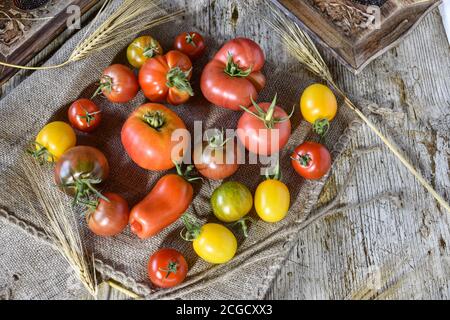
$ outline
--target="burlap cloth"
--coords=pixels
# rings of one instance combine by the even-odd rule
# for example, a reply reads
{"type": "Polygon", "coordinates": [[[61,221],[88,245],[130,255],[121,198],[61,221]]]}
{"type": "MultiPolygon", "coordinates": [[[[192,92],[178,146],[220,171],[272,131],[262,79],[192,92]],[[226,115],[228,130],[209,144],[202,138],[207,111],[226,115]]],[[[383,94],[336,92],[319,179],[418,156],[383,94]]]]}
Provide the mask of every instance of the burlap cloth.
{"type": "MultiPolygon", "coordinates": [[[[86,246],[95,254],[97,270],[106,278],[115,279],[146,298],[221,299],[262,299],[295,242],[295,232],[287,237],[279,232],[307,215],[315,204],[325,181],[307,182],[299,177],[290,166],[289,154],[295,146],[310,137],[317,139],[311,132],[308,123],[300,120],[301,116],[297,108],[292,120],[293,132],[289,143],[281,155],[282,178],[291,191],[292,199],[291,209],[286,219],[278,224],[267,224],[258,219],[253,211],[250,216],[254,219],[249,228],[249,237],[245,240],[238,231],[239,253],[229,264],[216,267],[204,262],[195,255],[191,243],[183,241],[178,234],[183,224],[179,221],[154,237],[144,241],[137,239],[128,229],[122,234],[112,238],[97,237],[88,231],[80,215],[80,221],[86,246]],[[149,256],[160,247],[174,247],[184,254],[190,266],[187,285],[176,289],[159,291],[152,287],[147,279],[146,267],[149,256]],[[207,277],[201,276],[211,269],[207,277]]],[[[124,39],[121,43],[101,53],[59,69],[35,72],[11,93],[0,101],[0,176],[1,192],[10,192],[18,159],[40,129],[50,120],[66,119],[67,106],[77,98],[90,96],[103,69],[113,62],[124,62],[124,48],[131,39],[124,39]]],[[[47,242],[46,235],[36,227],[37,218],[29,214],[23,203],[0,203],[0,297],[16,299],[65,299],[82,297],[83,290],[72,274],[65,260],[47,242]]],[[[120,141],[120,128],[129,113],[146,100],[141,93],[133,101],[124,105],[115,105],[101,98],[95,100],[104,111],[103,122],[98,131],[89,135],[78,134],[78,144],[95,146],[104,152],[109,160],[112,173],[103,190],[121,193],[133,205],[147,194],[161,174],[146,171],[137,167],[125,153],[120,141]]],[[[280,65],[268,54],[265,71],[269,81],[259,101],[270,101],[277,91],[280,103],[287,109],[296,104],[303,89],[316,79],[303,69],[290,69],[299,63],[280,65]]],[[[194,85],[196,96],[185,105],[173,108],[184,120],[188,128],[192,131],[194,120],[203,120],[203,128],[235,128],[240,113],[208,105],[199,90],[199,76],[208,56],[195,64],[194,85]]],[[[354,115],[342,105],[325,141],[336,161],[359,124],[354,115]]],[[[209,181],[197,187],[194,201],[188,211],[213,222],[209,201],[210,194],[221,183],[209,181]]],[[[253,191],[261,180],[258,165],[243,165],[231,179],[243,182],[253,191]]],[[[171,47],[172,40],[179,30],[191,30],[193,26],[184,26],[182,22],[175,26],[172,24],[156,28],[150,32],[160,40],[166,49],[171,47]]],[[[64,61],[84,34],[82,29],[68,41],[47,63],[54,64],[64,61]]],[[[222,45],[212,41],[215,35],[206,35],[211,49],[222,45]]],[[[121,2],[114,0],[105,13],[103,19],[121,2]]],[[[210,57],[214,50],[209,50],[210,57]]]]}

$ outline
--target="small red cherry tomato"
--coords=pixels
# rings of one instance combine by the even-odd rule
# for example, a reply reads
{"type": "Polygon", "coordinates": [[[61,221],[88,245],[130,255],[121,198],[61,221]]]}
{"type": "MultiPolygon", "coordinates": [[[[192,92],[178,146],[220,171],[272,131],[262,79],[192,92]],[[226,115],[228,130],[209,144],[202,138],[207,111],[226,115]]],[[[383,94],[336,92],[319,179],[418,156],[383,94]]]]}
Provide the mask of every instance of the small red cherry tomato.
{"type": "Polygon", "coordinates": [[[331,167],[331,156],[329,152],[326,147],[319,143],[313,142],[305,142],[296,148],[294,152],[291,157],[293,167],[297,173],[306,179],[316,180],[321,178],[327,174],[331,167]]]}
{"type": "Polygon", "coordinates": [[[204,39],[199,33],[195,32],[183,32],[176,37],[174,44],[175,49],[179,50],[188,56],[193,60],[200,58],[204,53],[206,48],[204,39]]]}
{"type": "Polygon", "coordinates": [[[91,132],[97,128],[100,124],[101,120],[101,111],[95,103],[88,99],[79,99],[72,103],[68,110],[68,115],[69,121],[73,127],[81,131],[86,132],[91,132]]]}
{"type": "Polygon", "coordinates": [[[131,101],[137,94],[139,90],[139,84],[137,78],[131,69],[124,65],[119,64],[115,64],[110,66],[105,69],[102,76],[100,80],[100,85],[96,92],[94,96],[102,92],[105,97],[110,101],[114,103],[125,103],[131,101]]]}
{"type": "Polygon", "coordinates": [[[176,286],[183,282],[188,271],[188,266],[186,261],[182,254],[173,249],[160,249],[150,257],[148,264],[148,276],[152,283],[157,286],[163,288],[168,288],[176,286]]]}
{"type": "Polygon", "coordinates": [[[119,195],[114,193],[106,193],[103,195],[107,200],[100,198],[96,207],[88,216],[88,226],[91,231],[97,235],[102,236],[113,236],[122,232],[128,224],[130,210],[127,201],[119,195]]]}

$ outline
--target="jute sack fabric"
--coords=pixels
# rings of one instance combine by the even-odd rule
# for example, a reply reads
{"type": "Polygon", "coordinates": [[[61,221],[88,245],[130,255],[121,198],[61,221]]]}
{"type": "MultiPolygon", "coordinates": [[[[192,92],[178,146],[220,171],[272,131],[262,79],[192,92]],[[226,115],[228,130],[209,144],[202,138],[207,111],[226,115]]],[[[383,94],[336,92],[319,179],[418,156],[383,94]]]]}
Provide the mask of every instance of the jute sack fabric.
{"type": "MultiPolygon", "coordinates": [[[[151,299],[163,298],[202,299],[262,299],[294,244],[298,233],[303,227],[300,222],[305,219],[314,207],[325,181],[308,182],[300,178],[290,166],[290,154],[295,147],[306,139],[317,139],[296,108],[292,120],[293,128],[292,137],[280,156],[283,179],[291,191],[291,208],[286,220],[276,224],[263,223],[253,210],[250,215],[253,220],[249,227],[249,237],[245,239],[237,229],[233,229],[239,241],[238,255],[229,263],[218,267],[208,264],[197,257],[192,248],[192,244],[181,239],[182,222],[178,221],[156,236],[146,240],[140,240],[127,229],[124,233],[112,238],[101,238],[90,233],[80,212],[79,222],[87,248],[95,255],[97,269],[103,277],[115,279],[142,296],[151,299]],[[159,291],[148,282],[146,267],[149,256],[161,247],[172,247],[182,252],[187,259],[190,269],[186,282],[177,288],[159,291]]],[[[59,69],[35,72],[11,93],[0,101],[0,191],[8,194],[20,173],[17,164],[27,146],[46,123],[53,120],[66,120],[67,105],[78,98],[91,96],[103,69],[114,62],[125,63],[124,50],[131,39],[125,39],[110,49],[59,69]]],[[[67,263],[51,245],[51,239],[38,227],[40,218],[32,215],[26,205],[16,197],[16,200],[1,200],[0,209],[0,297],[18,299],[66,299],[82,297],[83,290],[71,273],[67,263]]],[[[134,164],[124,151],[120,141],[120,129],[130,112],[146,101],[141,92],[132,102],[122,105],[115,105],[99,97],[95,101],[103,111],[103,123],[95,133],[87,135],[78,133],[78,145],[95,146],[104,152],[110,162],[111,174],[102,190],[120,193],[133,205],[143,198],[164,173],[147,172],[134,164]]],[[[201,120],[204,128],[235,128],[241,114],[210,105],[201,95],[199,80],[202,68],[221,44],[213,41],[215,35],[208,35],[209,56],[195,63],[193,81],[196,96],[185,105],[172,108],[185,122],[189,130],[193,133],[194,121],[201,120]]],[[[276,92],[279,102],[287,111],[298,102],[299,96],[306,86],[317,80],[303,69],[294,67],[299,64],[293,61],[285,65],[277,65],[268,53],[265,71],[269,82],[258,101],[271,101],[276,92]]],[[[342,104],[325,140],[335,162],[344,150],[351,136],[359,126],[354,114],[342,104]]],[[[195,186],[195,199],[188,212],[197,216],[203,221],[215,221],[208,201],[212,193],[221,182],[206,181],[195,186]]],[[[263,178],[260,174],[260,165],[242,165],[237,173],[228,180],[244,182],[253,193],[263,178]]],[[[191,30],[192,26],[181,23],[156,27],[149,32],[160,40],[167,51],[170,47],[178,30],[191,30]]],[[[85,28],[72,37],[47,63],[56,64],[65,60],[85,33],[85,28]]],[[[97,24],[106,18],[121,2],[113,0],[97,24]]]]}

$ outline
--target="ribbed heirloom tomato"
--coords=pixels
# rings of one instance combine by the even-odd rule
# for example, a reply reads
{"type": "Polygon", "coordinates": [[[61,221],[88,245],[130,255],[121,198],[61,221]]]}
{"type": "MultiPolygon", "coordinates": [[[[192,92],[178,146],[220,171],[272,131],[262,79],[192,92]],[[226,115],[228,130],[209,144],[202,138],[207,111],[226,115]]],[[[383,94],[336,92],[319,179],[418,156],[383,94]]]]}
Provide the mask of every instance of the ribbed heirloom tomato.
{"type": "Polygon", "coordinates": [[[186,129],[184,122],[179,118],[177,114],[163,105],[152,103],[147,103],[137,108],[130,116],[122,127],[121,136],[122,143],[127,153],[136,164],[145,169],[158,171],[171,169],[175,166],[173,162],[179,162],[183,155],[183,150],[187,150],[188,144],[187,138],[180,142],[176,141],[172,141],[172,135],[176,129],[186,129]],[[172,150],[177,147],[181,150],[178,154],[174,154],[174,158],[172,158],[172,150]]]}
{"type": "Polygon", "coordinates": [[[233,110],[239,111],[241,105],[246,107],[251,105],[251,99],[257,100],[258,92],[264,88],[266,81],[265,77],[261,71],[264,65],[265,61],[264,53],[258,44],[251,40],[246,38],[237,38],[226,43],[217,53],[204,69],[201,78],[201,89],[205,98],[213,104],[233,110]]]}
{"type": "Polygon", "coordinates": [[[192,63],[187,55],[173,49],[163,56],[157,56],[146,61],[140,70],[139,75],[139,83],[145,96],[152,102],[162,102],[166,101],[173,105],[179,105],[188,101],[190,97],[194,95],[193,90],[190,83],[190,79],[192,74],[192,63]]]}

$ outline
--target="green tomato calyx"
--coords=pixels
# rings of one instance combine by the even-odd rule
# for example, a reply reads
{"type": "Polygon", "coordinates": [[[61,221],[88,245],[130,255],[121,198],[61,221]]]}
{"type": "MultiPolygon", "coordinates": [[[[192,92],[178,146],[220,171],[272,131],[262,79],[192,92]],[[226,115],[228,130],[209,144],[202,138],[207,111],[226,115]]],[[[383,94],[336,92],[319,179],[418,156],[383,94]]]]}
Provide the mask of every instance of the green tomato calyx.
{"type": "Polygon", "coordinates": [[[232,77],[239,77],[244,78],[249,76],[252,72],[252,67],[251,67],[246,70],[242,70],[239,65],[239,64],[234,62],[233,55],[233,54],[229,52],[228,54],[227,63],[224,72],[228,75],[232,77]]]}
{"type": "Polygon", "coordinates": [[[149,46],[145,47],[143,50],[143,55],[147,58],[152,58],[156,56],[161,54],[160,49],[157,43],[154,39],[152,39],[149,46]]]}
{"type": "Polygon", "coordinates": [[[313,125],[313,131],[315,132],[322,137],[325,136],[328,131],[330,127],[330,123],[328,119],[319,119],[315,121],[313,125]]]}
{"type": "Polygon", "coordinates": [[[185,227],[180,233],[181,236],[184,240],[189,241],[193,241],[199,237],[201,233],[201,225],[193,215],[186,213],[181,217],[181,218],[185,226],[185,227]]]}
{"type": "Polygon", "coordinates": [[[113,89],[113,81],[111,77],[106,75],[103,75],[100,80],[100,83],[98,87],[94,93],[91,98],[92,99],[99,95],[103,92],[110,93],[113,89]]]}
{"type": "Polygon", "coordinates": [[[186,168],[183,172],[182,163],[182,162],[179,163],[173,160],[174,166],[175,164],[176,170],[178,175],[183,178],[188,182],[194,182],[200,180],[204,181],[203,180],[203,178],[196,176],[194,173],[195,166],[194,165],[190,165],[186,166],[186,168]]]}
{"type": "Polygon", "coordinates": [[[247,108],[241,105],[240,107],[246,112],[250,114],[264,122],[266,129],[274,129],[275,124],[285,122],[289,120],[292,116],[296,107],[294,105],[291,112],[287,117],[279,118],[274,117],[274,113],[277,105],[277,93],[275,96],[266,112],[254,101],[252,95],[250,98],[253,106],[256,110],[256,113],[247,108]]]}
{"type": "Polygon", "coordinates": [[[166,121],[163,111],[157,110],[155,111],[150,111],[146,113],[143,117],[143,119],[149,126],[158,131],[165,125],[166,121]]]}
{"type": "Polygon", "coordinates": [[[35,141],[30,149],[27,150],[27,153],[37,160],[40,165],[42,165],[46,163],[47,162],[53,162],[56,160],[54,156],[48,150],[48,149],[39,143],[35,141]]]}
{"type": "Polygon", "coordinates": [[[185,38],[186,43],[192,45],[195,49],[197,46],[197,45],[194,40],[196,34],[194,33],[191,34],[189,33],[188,32],[185,38]]]}
{"type": "Polygon", "coordinates": [[[62,185],[63,189],[75,189],[75,194],[74,199],[72,205],[74,206],[78,204],[86,204],[89,200],[89,196],[94,195],[110,203],[110,200],[100,193],[95,187],[95,185],[102,184],[103,180],[89,177],[85,174],[81,174],[77,177],[72,176],[72,182],[69,182],[62,185]]]}
{"type": "Polygon", "coordinates": [[[92,113],[88,112],[84,107],[83,109],[85,113],[84,115],[78,115],[76,116],[80,119],[85,119],[86,121],[87,126],[90,127],[91,123],[95,118],[95,114],[96,115],[101,113],[101,111],[91,112],[92,113]]]}
{"type": "Polygon", "coordinates": [[[291,159],[295,161],[298,161],[302,167],[307,167],[311,164],[310,163],[312,160],[311,156],[308,154],[300,155],[302,154],[297,154],[297,157],[292,157],[291,159]]]}
{"type": "Polygon", "coordinates": [[[175,274],[177,273],[179,265],[178,261],[169,261],[169,262],[166,268],[159,268],[160,271],[166,272],[166,275],[164,279],[167,279],[172,273],[175,274]]]}
{"type": "Polygon", "coordinates": [[[170,69],[168,73],[166,78],[167,80],[166,84],[169,88],[173,88],[174,87],[180,90],[181,91],[188,93],[190,96],[194,96],[193,90],[191,85],[189,81],[189,76],[191,75],[192,69],[192,68],[187,71],[183,71],[181,68],[177,67],[170,69]]]}

